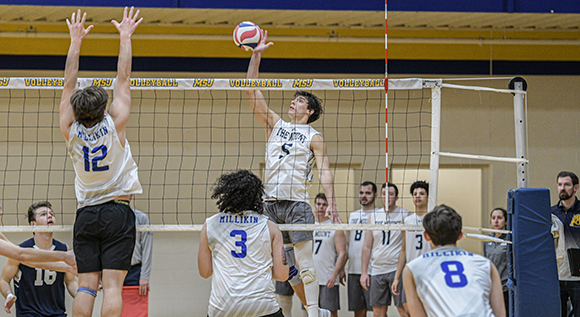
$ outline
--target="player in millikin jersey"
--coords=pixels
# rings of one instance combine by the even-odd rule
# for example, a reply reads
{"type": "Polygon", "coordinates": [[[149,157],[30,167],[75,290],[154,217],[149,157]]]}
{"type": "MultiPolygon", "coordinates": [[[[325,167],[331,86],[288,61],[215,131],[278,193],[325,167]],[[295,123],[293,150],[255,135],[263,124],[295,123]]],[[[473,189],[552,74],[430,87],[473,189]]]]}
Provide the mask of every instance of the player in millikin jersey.
{"type": "Polygon", "coordinates": [[[498,271],[490,260],[480,255],[471,253],[456,246],[457,241],[463,236],[461,216],[453,209],[445,205],[441,205],[425,215],[423,222],[425,240],[432,245],[433,250],[426,253],[407,264],[403,272],[403,282],[410,314],[414,317],[424,316],[435,317],[462,316],[505,317],[505,311],[500,277],[498,271]]]}
{"type": "Polygon", "coordinates": [[[216,199],[219,213],[207,219],[202,228],[198,253],[198,270],[203,279],[213,275],[207,317],[282,317],[282,311],[277,301],[272,280],[285,281],[288,277],[288,267],[285,263],[282,235],[276,224],[268,219],[263,213],[262,201],[263,187],[261,180],[248,170],[241,170],[220,176],[213,190],[212,199],[216,199]]]}

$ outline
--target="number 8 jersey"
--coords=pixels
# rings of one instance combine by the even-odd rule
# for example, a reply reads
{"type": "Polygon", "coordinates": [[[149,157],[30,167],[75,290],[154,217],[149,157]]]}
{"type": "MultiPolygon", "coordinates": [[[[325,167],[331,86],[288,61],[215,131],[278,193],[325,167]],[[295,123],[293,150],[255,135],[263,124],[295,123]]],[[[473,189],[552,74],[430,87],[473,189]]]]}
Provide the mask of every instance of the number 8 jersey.
{"type": "Polygon", "coordinates": [[[490,304],[490,294],[492,285],[490,260],[480,255],[471,253],[455,246],[443,246],[426,253],[407,264],[415,280],[418,295],[429,317],[436,316],[479,316],[483,317],[494,316],[490,304]]]}
{"type": "Polygon", "coordinates": [[[76,175],[75,182],[75,190],[79,209],[85,206],[96,205],[110,201],[119,196],[142,193],[142,188],[138,178],[137,166],[133,159],[128,141],[125,138],[125,145],[121,144],[114,122],[109,114],[105,113],[103,120],[92,127],[88,128],[76,121],[72,125],[69,136],[68,151],[73,163],[76,175]]]}
{"type": "Polygon", "coordinates": [[[313,136],[321,134],[308,124],[293,124],[280,119],[273,128],[266,146],[265,159],[265,194],[266,198],[276,198],[279,200],[301,201],[308,202],[309,198],[307,189],[313,178],[312,172],[312,168],[314,160],[314,154],[310,147],[313,136]]]}

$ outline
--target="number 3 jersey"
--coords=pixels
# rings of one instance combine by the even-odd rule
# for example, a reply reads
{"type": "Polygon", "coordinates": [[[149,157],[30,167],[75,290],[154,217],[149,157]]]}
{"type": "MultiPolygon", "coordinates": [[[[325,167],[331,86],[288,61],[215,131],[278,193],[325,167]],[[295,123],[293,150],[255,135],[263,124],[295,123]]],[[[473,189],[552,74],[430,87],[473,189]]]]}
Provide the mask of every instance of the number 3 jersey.
{"type": "Polygon", "coordinates": [[[275,125],[271,133],[266,147],[265,158],[265,194],[266,198],[275,198],[279,200],[304,201],[308,202],[309,198],[307,189],[313,178],[312,172],[312,168],[315,156],[310,147],[313,136],[321,134],[308,124],[293,124],[280,119],[275,125]]]}
{"type": "Polygon", "coordinates": [[[276,313],[280,308],[276,300],[275,289],[272,280],[272,249],[267,216],[250,211],[245,211],[242,215],[219,213],[206,220],[206,227],[208,243],[212,253],[213,274],[211,283],[212,287],[209,302],[208,317],[229,316],[262,316],[276,313]]]}
{"type": "MultiPolygon", "coordinates": [[[[16,316],[66,316],[65,311],[65,288],[64,279],[65,273],[35,268],[20,264],[19,267],[20,273],[14,278],[15,294],[17,299],[15,303],[16,309],[16,316]]],[[[67,246],[59,241],[53,239],[53,246],[51,250],[62,251],[67,251],[67,246]]],[[[30,248],[36,248],[34,237],[20,244],[21,247],[30,248]]]]}
{"type": "Polygon", "coordinates": [[[142,188],[138,178],[137,166],[133,159],[128,141],[123,145],[118,136],[114,122],[109,114],[105,113],[104,119],[92,127],[88,128],[76,121],[72,125],[69,136],[68,151],[73,163],[76,175],[75,182],[75,190],[79,208],[86,206],[96,205],[110,201],[119,196],[142,193],[142,188]]]}
{"type": "Polygon", "coordinates": [[[479,316],[483,317],[494,316],[490,305],[491,279],[491,267],[490,260],[480,255],[471,253],[455,246],[443,246],[426,253],[406,265],[414,277],[418,295],[429,317],[436,316],[479,316]]]}

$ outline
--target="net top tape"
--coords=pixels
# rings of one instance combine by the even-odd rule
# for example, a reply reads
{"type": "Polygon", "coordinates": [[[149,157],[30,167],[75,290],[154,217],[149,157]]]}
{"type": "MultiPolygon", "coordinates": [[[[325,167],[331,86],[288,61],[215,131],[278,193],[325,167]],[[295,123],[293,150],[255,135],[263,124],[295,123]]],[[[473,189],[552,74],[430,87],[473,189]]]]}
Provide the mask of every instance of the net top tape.
{"type": "MultiPolygon", "coordinates": [[[[259,79],[225,79],[203,78],[131,78],[131,89],[142,90],[156,89],[161,90],[251,90],[255,89],[266,90],[300,90],[304,89],[321,90],[336,90],[340,89],[353,90],[375,90],[384,89],[385,79],[259,79]]],[[[0,89],[62,89],[64,82],[64,78],[50,77],[18,78],[0,77],[0,89]]],[[[78,89],[94,85],[113,90],[115,78],[79,78],[77,84],[78,89]]],[[[406,86],[408,90],[409,83],[403,84],[402,81],[410,82],[406,80],[389,80],[389,88],[394,89],[399,86],[406,86]]],[[[418,90],[421,86],[421,80],[419,80],[418,90]]]]}

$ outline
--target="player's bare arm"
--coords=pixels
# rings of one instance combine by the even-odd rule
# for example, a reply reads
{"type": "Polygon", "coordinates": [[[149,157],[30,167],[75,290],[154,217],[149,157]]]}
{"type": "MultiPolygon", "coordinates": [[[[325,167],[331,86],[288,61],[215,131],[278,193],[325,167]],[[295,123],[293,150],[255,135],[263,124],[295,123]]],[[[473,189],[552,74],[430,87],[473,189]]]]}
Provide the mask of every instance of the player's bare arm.
{"type": "Polygon", "coordinates": [[[207,235],[207,223],[204,223],[200,235],[200,242],[198,250],[198,269],[201,277],[206,278],[210,277],[213,273],[212,258],[211,250],[209,247],[207,235]]]}
{"type": "Polygon", "coordinates": [[[287,281],[289,273],[289,269],[284,258],[285,256],[284,248],[283,239],[281,232],[276,224],[269,219],[267,222],[270,234],[272,251],[272,262],[273,260],[272,275],[273,279],[279,281],[287,281]]]}
{"type": "Polygon", "coordinates": [[[406,263],[406,248],[405,235],[405,231],[402,231],[402,247],[400,252],[399,255],[398,261],[397,268],[394,279],[391,289],[392,293],[396,295],[399,295],[400,293],[398,289],[400,281],[400,278],[404,267],[406,263]]]}
{"type": "Polygon", "coordinates": [[[494,314],[494,316],[499,317],[506,317],[506,312],[505,305],[503,297],[503,293],[500,275],[493,263],[490,263],[491,268],[490,277],[491,275],[492,284],[490,292],[490,305],[494,314]]]}
{"type": "Polygon", "coordinates": [[[144,19],[139,17],[140,10],[135,11],[134,7],[129,8],[125,7],[122,21],[111,20],[112,24],[116,27],[120,35],[120,48],[117,69],[117,75],[114,86],[114,97],[108,111],[115,124],[121,143],[124,147],[125,141],[125,128],[130,115],[131,103],[130,79],[132,64],[132,50],[131,37],[138,26],[144,19]]]}
{"type": "Polygon", "coordinates": [[[79,285],[78,287],[78,282],[74,275],[70,272],[66,272],[65,275],[64,281],[68,292],[71,296],[71,297],[75,298],[79,285]]]}
{"type": "Polygon", "coordinates": [[[76,267],[76,260],[73,251],[61,252],[63,251],[53,251],[39,250],[28,248],[22,248],[4,240],[0,240],[0,255],[2,255],[15,260],[21,263],[40,262],[56,262],[63,261],[68,265],[76,267]]]}
{"type": "MultiPolygon", "coordinates": [[[[269,108],[260,90],[247,90],[246,92],[254,114],[257,119],[266,129],[266,137],[269,138],[271,131],[278,120],[280,120],[280,116],[269,108]]],[[[257,47],[253,51],[253,53],[249,63],[247,74],[247,79],[259,79],[259,69],[262,53],[269,47],[273,45],[273,42],[266,43],[268,32],[260,29],[262,35],[257,47]]]]}
{"type": "Polygon", "coordinates": [[[326,216],[330,218],[333,223],[344,223],[337,211],[336,202],[334,192],[334,183],[332,174],[330,170],[330,165],[326,149],[323,138],[318,134],[312,137],[311,149],[314,153],[316,159],[316,163],[319,171],[319,180],[327,199],[328,205],[326,216]]]}
{"type": "Polygon", "coordinates": [[[335,249],[337,253],[337,257],[334,269],[329,279],[326,284],[327,287],[330,288],[334,287],[337,275],[340,279],[339,280],[340,284],[344,285],[346,277],[344,271],[344,267],[348,256],[346,244],[347,244],[347,240],[343,231],[339,230],[335,232],[334,241],[335,245],[335,249]]]}
{"type": "Polygon", "coordinates": [[[368,272],[368,267],[370,260],[372,247],[374,238],[371,230],[365,234],[362,251],[362,260],[361,273],[360,282],[362,287],[366,290],[368,290],[370,286],[370,280],[368,272]]]}
{"type": "Polygon", "coordinates": [[[9,314],[11,313],[11,309],[17,299],[14,295],[10,286],[10,282],[14,276],[18,273],[19,269],[18,267],[20,263],[9,258],[4,267],[0,276],[0,291],[6,299],[4,304],[4,308],[5,312],[9,314]],[[12,294],[12,296],[8,295],[12,294]]]}
{"type": "Polygon", "coordinates": [[[91,25],[86,28],[84,26],[86,19],[86,11],[81,17],[81,11],[80,8],[77,12],[73,12],[70,20],[66,20],[70,32],[71,42],[67,56],[64,75],[64,81],[60,105],[60,125],[61,131],[66,141],[68,147],[69,132],[75,118],[70,99],[77,85],[80,52],[82,40],[85,38],[93,27],[93,25],[91,25]]]}
{"type": "Polygon", "coordinates": [[[414,317],[427,317],[427,314],[422,303],[419,298],[417,292],[416,288],[416,284],[412,273],[409,269],[405,267],[403,271],[403,278],[404,288],[406,293],[407,301],[408,306],[410,315],[414,317]]]}

